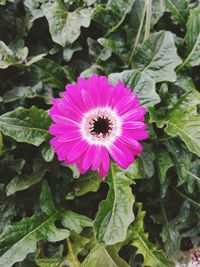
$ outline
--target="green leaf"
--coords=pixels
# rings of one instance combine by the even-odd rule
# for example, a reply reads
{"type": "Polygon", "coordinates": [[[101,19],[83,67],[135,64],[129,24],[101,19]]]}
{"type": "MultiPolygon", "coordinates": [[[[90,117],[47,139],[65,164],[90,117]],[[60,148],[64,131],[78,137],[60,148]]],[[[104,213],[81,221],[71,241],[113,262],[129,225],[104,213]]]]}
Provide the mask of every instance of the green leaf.
{"type": "Polygon", "coordinates": [[[104,266],[109,267],[128,267],[129,265],[122,259],[121,259],[117,253],[116,249],[112,246],[105,247],[101,245],[96,245],[91,251],[82,263],[81,267],[100,267],[104,266]]]}
{"type": "Polygon", "coordinates": [[[24,44],[20,40],[17,43],[12,45],[11,48],[6,45],[3,41],[0,41],[0,69],[5,69],[9,67],[9,66],[16,65],[29,66],[34,63],[40,60],[45,56],[46,56],[46,53],[41,54],[31,58],[28,60],[27,61],[28,52],[28,48],[26,47],[20,46],[24,44]]]}
{"type": "Polygon", "coordinates": [[[18,107],[18,108],[10,112],[4,114],[0,116],[0,130],[4,135],[9,136],[19,142],[24,142],[38,146],[43,142],[48,139],[48,129],[50,125],[51,121],[49,117],[47,112],[41,109],[39,109],[35,106],[32,106],[29,110],[22,107],[18,107]]]}
{"type": "MultiPolygon", "coordinates": [[[[60,212],[55,211],[50,214],[42,214],[39,216],[33,216],[29,218],[25,218],[18,222],[14,224],[8,225],[0,236],[0,265],[1,267],[5,266],[10,267],[16,262],[21,261],[25,258],[27,254],[36,251],[36,242],[42,239],[46,239],[51,242],[56,242],[64,239],[69,236],[69,231],[65,229],[58,229],[55,225],[55,221],[59,218],[60,212]]],[[[41,194],[47,194],[51,191],[47,190],[47,186],[43,186],[43,191],[41,194]]],[[[44,196],[42,198],[44,201],[44,196]]]]}
{"type": "Polygon", "coordinates": [[[53,3],[48,3],[43,5],[42,8],[47,19],[49,24],[49,28],[53,41],[59,44],[64,47],[68,44],[72,44],[79,36],[81,32],[81,27],[89,27],[92,13],[93,12],[92,8],[78,9],[72,12],[68,12],[68,11],[65,6],[61,1],[56,1],[53,3]]]}
{"type": "Polygon", "coordinates": [[[91,219],[87,217],[73,212],[69,210],[65,211],[63,211],[60,216],[62,225],[66,227],[68,229],[73,230],[77,233],[80,233],[83,229],[85,227],[92,227],[93,224],[91,219]]]}
{"type": "Polygon", "coordinates": [[[42,145],[41,152],[41,153],[43,157],[45,160],[45,161],[50,162],[53,160],[54,156],[54,154],[53,147],[48,144],[49,143],[45,143],[42,145]]]}
{"type": "Polygon", "coordinates": [[[172,82],[176,80],[176,74],[174,70],[181,62],[180,58],[177,54],[173,36],[171,32],[162,31],[160,32],[151,34],[149,39],[144,42],[141,47],[137,49],[133,57],[132,65],[143,73],[149,75],[155,82],[170,81],[172,82]]]}
{"type": "Polygon", "coordinates": [[[7,186],[6,188],[7,196],[9,196],[19,191],[21,191],[29,188],[33,185],[37,183],[42,179],[44,175],[47,170],[46,169],[35,172],[29,175],[23,174],[25,175],[19,175],[15,176],[7,186]]]}
{"type": "Polygon", "coordinates": [[[64,260],[57,258],[59,259],[55,258],[47,258],[43,259],[40,259],[36,260],[36,262],[37,266],[42,267],[56,267],[60,266],[60,265],[63,261],[64,260]]]}
{"type": "Polygon", "coordinates": [[[105,8],[103,5],[97,5],[93,16],[93,20],[94,20],[107,29],[108,29],[108,31],[107,35],[112,32],[113,32],[118,29],[119,26],[121,25],[125,18],[128,13],[130,12],[132,7],[135,0],[109,0],[105,8]]]}
{"type": "Polygon", "coordinates": [[[102,44],[101,46],[100,43],[93,39],[89,37],[87,40],[87,43],[89,47],[89,55],[90,55],[96,59],[96,58],[101,60],[104,61],[111,57],[112,53],[111,49],[106,48],[102,48],[102,44]]]}
{"type": "Polygon", "coordinates": [[[189,202],[185,200],[179,210],[178,214],[164,226],[161,234],[165,247],[166,250],[169,256],[175,256],[179,251],[181,243],[182,236],[188,227],[190,227],[191,223],[194,221],[194,217],[195,215],[189,202]]]}
{"type": "Polygon", "coordinates": [[[131,191],[130,185],[132,180],[125,176],[123,172],[119,171],[112,165],[110,174],[106,180],[108,182],[110,189],[106,200],[105,200],[100,203],[98,213],[95,219],[94,225],[94,229],[96,237],[98,241],[107,245],[111,245],[123,241],[126,237],[126,233],[129,225],[134,219],[134,215],[132,209],[134,201],[134,198],[131,191]]]}
{"type": "Polygon", "coordinates": [[[165,2],[166,10],[170,12],[172,20],[176,23],[179,23],[182,27],[185,23],[186,25],[187,18],[189,13],[188,4],[186,0],[165,0],[165,2]]]}
{"type": "Polygon", "coordinates": [[[161,184],[164,184],[165,182],[167,171],[174,165],[172,160],[169,154],[166,150],[161,149],[156,152],[156,160],[158,171],[159,179],[161,184]]]}
{"type": "Polygon", "coordinates": [[[67,46],[67,48],[66,46],[63,52],[63,58],[66,62],[70,61],[73,55],[76,51],[81,51],[82,49],[82,48],[78,42],[76,42],[72,44],[67,46]]]}
{"type": "Polygon", "coordinates": [[[109,80],[112,84],[115,84],[121,81],[122,81],[126,84],[125,85],[129,87],[138,95],[138,99],[139,99],[142,105],[148,106],[152,106],[160,102],[160,98],[158,94],[156,92],[155,84],[154,80],[149,77],[148,75],[137,70],[127,70],[120,73],[113,73],[108,76],[109,80]]]}
{"type": "Polygon", "coordinates": [[[66,198],[69,199],[74,199],[75,197],[84,195],[88,193],[89,192],[96,192],[99,188],[101,181],[97,173],[90,172],[82,176],[78,179],[75,179],[73,183],[72,184],[72,188],[68,194],[66,198]]]}
{"type": "Polygon", "coordinates": [[[104,48],[109,49],[115,54],[125,63],[127,63],[129,55],[127,54],[127,50],[123,41],[119,40],[110,39],[106,38],[99,38],[98,41],[104,48]]]}
{"type": "Polygon", "coordinates": [[[0,236],[0,254],[1,252],[0,261],[0,266],[6,266],[8,267],[13,265],[16,261],[21,261],[25,258],[27,254],[35,251],[36,247],[36,242],[42,239],[46,239],[52,242],[59,241],[69,236],[69,231],[62,229],[57,229],[54,224],[56,219],[57,219],[58,213],[55,213],[48,217],[45,216],[26,218],[15,224],[9,226],[5,228],[4,232],[0,236]]]}
{"type": "Polygon", "coordinates": [[[5,266],[10,267],[16,262],[21,261],[25,258],[27,254],[35,251],[36,247],[37,241],[45,239],[51,242],[56,242],[67,238],[70,234],[69,230],[73,230],[79,232],[85,227],[91,227],[92,224],[90,219],[84,216],[80,215],[68,210],[67,211],[63,210],[59,211],[55,210],[54,203],[53,203],[50,190],[46,181],[45,180],[42,186],[42,191],[40,197],[40,205],[42,213],[37,216],[35,215],[29,218],[25,218],[18,222],[14,224],[8,225],[0,236],[0,265],[1,267],[5,266]],[[55,221],[60,220],[67,229],[57,228],[55,225],[55,221]]]}
{"type": "Polygon", "coordinates": [[[168,134],[172,136],[176,136],[179,135],[180,137],[185,143],[190,151],[200,156],[200,115],[197,114],[197,106],[200,102],[200,94],[196,91],[190,91],[192,92],[185,93],[168,113],[167,116],[167,126],[165,130],[168,134]]]}
{"type": "Polygon", "coordinates": [[[154,167],[154,163],[155,157],[154,153],[149,151],[150,152],[144,151],[143,151],[140,157],[141,165],[142,163],[142,168],[146,177],[147,178],[151,178],[154,174],[155,172],[154,167]]]}
{"type": "Polygon", "coordinates": [[[171,140],[166,143],[167,150],[172,154],[174,163],[178,177],[178,186],[182,185],[183,184],[187,185],[188,191],[191,193],[193,193],[196,184],[200,184],[199,169],[199,159],[192,161],[192,154],[187,150],[185,146],[181,146],[176,144],[173,140],[171,140]]]}
{"type": "Polygon", "coordinates": [[[49,59],[42,59],[41,61],[37,62],[31,66],[31,69],[36,76],[36,79],[43,82],[43,83],[51,86],[52,87],[57,88],[61,90],[65,88],[64,87],[66,82],[66,75],[63,67],[56,63],[56,62],[49,59]]]}
{"type": "Polygon", "coordinates": [[[185,37],[186,49],[186,58],[182,64],[179,69],[183,68],[184,67],[189,67],[198,66],[200,63],[200,59],[199,55],[200,51],[200,9],[196,9],[191,11],[187,24],[187,33],[185,37]]]}
{"type": "Polygon", "coordinates": [[[155,244],[151,243],[148,238],[148,234],[144,230],[144,219],[145,213],[142,209],[142,205],[140,203],[136,203],[138,204],[138,212],[137,216],[135,220],[131,226],[132,232],[132,236],[133,240],[131,244],[131,245],[136,247],[137,249],[136,253],[138,254],[142,254],[144,258],[144,265],[146,266],[157,267],[161,267],[165,266],[165,267],[169,266],[169,267],[173,266],[171,262],[167,259],[161,250],[158,250],[155,244]]]}
{"type": "Polygon", "coordinates": [[[56,212],[56,211],[51,194],[51,191],[46,180],[44,180],[42,184],[42,190],[40,196],[40,207],[42,212],[47,215],[51,215],[51,214],[56,212]]]}

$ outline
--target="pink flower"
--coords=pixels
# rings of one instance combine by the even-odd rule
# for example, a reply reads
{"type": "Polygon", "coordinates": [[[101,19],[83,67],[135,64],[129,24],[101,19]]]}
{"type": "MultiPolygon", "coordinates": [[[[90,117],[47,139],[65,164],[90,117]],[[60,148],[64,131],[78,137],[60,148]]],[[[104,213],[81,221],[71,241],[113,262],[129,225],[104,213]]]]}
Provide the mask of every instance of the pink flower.
{"type": "Polygon", "coordinates": [[[124,86],[123,81],[114,86],[110,84],[105,76],[92,75],[88,80],[79,77],[77,84],[70,84],[66,85],[66,92],[62,92],[62,98],[53,99],[53,106],[50,110],[50,115],[55,124],[51,125],[49,132],[55,136],[50,142],[57,154],[59,160],[63,161],[67,164],[76,164],[81,173],[85,173],[90,167],[93,171],[98,170],[101,178],[105,177],[109,171],[110,163],[110,156],[121,168],[126,169],[134,160],[135,156],[139,155],[142,151],[142,146],[138,141],[148,138],[148,134],[146,131],[147,126],[144,122],[144,116],[147,108],[141,107],[136,94],[132,93],[130,88],[124,86]]]}

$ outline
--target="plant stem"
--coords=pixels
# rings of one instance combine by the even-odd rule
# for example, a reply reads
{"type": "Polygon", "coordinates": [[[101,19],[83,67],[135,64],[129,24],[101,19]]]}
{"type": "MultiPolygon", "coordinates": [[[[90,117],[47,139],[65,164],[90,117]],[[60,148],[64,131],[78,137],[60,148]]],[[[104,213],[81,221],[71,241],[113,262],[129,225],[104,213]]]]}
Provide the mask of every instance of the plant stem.
{"type": "Polygon", "coordinates": [[[142,16],[140,24],[136,38],[131,54],[129,62],[129,67],[131,64],[132,60],[136,47],[137,47],[140,36],[142,29],[143,25],[146,12],[146,2],[143,9],[143,11],[142,16]]]}
{"type": "Polygon", "coordinates": [[[162,214],[166,224],[168,224],[168,220],[167,217],[163,203],[161,203],[161,208],[162,214]]]}
{"type": "Polygon", "coordinates": [[[152,0],[145,0],[147,1],[146,4],[146,12],[147,10],[146,15],[147,13],[146,18],[146,23],[145,32],[144,41],[148,39],[149,37],[151,26],[151,22],[152,6],[152,0]]]}
{"type": "Polygon", "coordinates": [[[180,196],[184,199],[188,200],[189,201],[193,204],[199,207],[200,207],[200,203],[197,202],[187,196],[181,192],[173,186],[172,185],[173,190],[180,196]]]}

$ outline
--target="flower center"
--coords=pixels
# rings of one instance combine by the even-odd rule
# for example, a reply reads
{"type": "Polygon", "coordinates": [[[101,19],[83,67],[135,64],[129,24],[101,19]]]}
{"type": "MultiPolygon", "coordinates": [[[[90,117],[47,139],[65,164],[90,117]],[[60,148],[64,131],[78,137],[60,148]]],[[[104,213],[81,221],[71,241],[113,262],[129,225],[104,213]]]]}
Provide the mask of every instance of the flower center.
{"type": "Polygon", "coordinates": [[[97,118],[93,119],[91,119],[90,124],[90,133],[95,136],[100,138],[102,137],[106,138],[105,137],[111,134],[113,128],[113,124],[111,120],[107,117],[103,116],[98,116],[97,118]]]}
{"type": "Polygon", "coordinates": [[[88,143],[98,145],[102,145],[107,147],[107,148],[114,142],[117,137],[121,135],[121,123],[122,125],[121,119],[116,112],[108,107],[98,107],[91,110],[84,114],[83,118],[80,125],[80,129],[83,137],[88,143]]]}

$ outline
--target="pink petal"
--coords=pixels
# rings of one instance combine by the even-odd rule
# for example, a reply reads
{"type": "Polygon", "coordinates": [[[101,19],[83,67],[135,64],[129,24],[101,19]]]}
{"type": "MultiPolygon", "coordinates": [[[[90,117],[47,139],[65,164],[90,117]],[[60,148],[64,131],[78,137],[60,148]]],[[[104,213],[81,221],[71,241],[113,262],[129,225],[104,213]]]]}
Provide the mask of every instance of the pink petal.
{"type": "Polygon", "coordinates": [[[123,129],[127,129],[140,130],[145,130],[147,126],[146,125],[145,123],[137,121],[130,122],[130,121],[127,122],[126,120],[124,123],[123,121],[122,127],[123,129]]]}
{"type": "Polygon", "coordinates": [[[96,144],[96,148],[94,154],[94,160],[92,166],[92,170],[94,171],[98,169],[101,163],[101,146],[97,145],[96,144]]]}
{"type": "Polygon", "coordinates": [[[110,159],[109,154],[107,150],[107,148],[102,146],[101,151],[101,157],[102,167],[106,173],[108,173],[110,166],[110,159]]]}
{"type": "Polygon", "coordinates": [[[123,142],[122,143],[119,139],[115,141],[114,144],[111,145],[109,149],[109,152],[114,161],[121,167],[125,169],[129,166],[129,164],[133,162],[134,161],[134,157],[133,154],[129,148],[125,146],[123,142]]]}
{"type": "Polygon", "coordinates": [[[123,135],[119,138],[126,143],[124,144],[127,145],[131,147],[134,151],[135,156],[136,155],[138,155],[142,152],[143,148],[141,144],[137,141],[132,138],[128,137],[130,136],[125,136],[123,135]]]}
{"type": "Polygon", "coordinates": [[[85,153],[82,161],[82,165],[83,169],[88,170],[91,166],[94,160],[94,154],[96,149],[95,145],[93,145],[89,147],[85,153]]]}
{"type": "Polygon", "coordinates": [[[77,142],[75,146],[74,144],[74,146],[70,151],[68,156],[68,160],[71,161],[72,161],[79,158],[85,151],[87,149],[89,145],[86,141],[82,140],[78,142],[77,142]]]}

